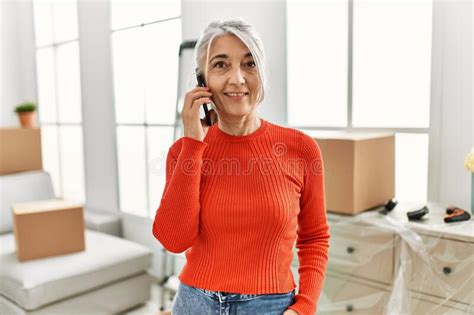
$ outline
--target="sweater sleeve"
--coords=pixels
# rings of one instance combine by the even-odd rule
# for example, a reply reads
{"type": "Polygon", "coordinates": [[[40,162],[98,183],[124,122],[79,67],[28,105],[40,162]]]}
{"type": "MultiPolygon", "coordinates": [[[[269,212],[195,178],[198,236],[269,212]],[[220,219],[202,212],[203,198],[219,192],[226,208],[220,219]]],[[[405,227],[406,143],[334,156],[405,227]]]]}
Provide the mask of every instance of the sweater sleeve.
{"type": "Polygon", "coordinates": [[[318,145],[316,141],[306,134],[302,134],[302,153],[304,160],[304,183],[300,198],[300,212],[298,216],[298,222],[296,248],[298,249],[299,269],[299,286],[298,293],[295,297],[295,302],[289,308],[297,312],[301,315],[311,315],[316,314],[317,305],[324,281],[328,257],[329,241],[330,235],[326,215],[324,185],[323,162],[322,156],[318,145]]]}
{"type": "Polygon", "coordinates": [[[166,179],[165,186],[159,207],[156,212],[152,230],[154,236],[163,246],[167,250],[174,253],[180,253],[192,246],[199,232],[200,195],[200,188],[201,170],[203,153],[208,144],[205,142],[188,137],[182,137],[172,145],[167,155],[166,168],[166,179]]]}

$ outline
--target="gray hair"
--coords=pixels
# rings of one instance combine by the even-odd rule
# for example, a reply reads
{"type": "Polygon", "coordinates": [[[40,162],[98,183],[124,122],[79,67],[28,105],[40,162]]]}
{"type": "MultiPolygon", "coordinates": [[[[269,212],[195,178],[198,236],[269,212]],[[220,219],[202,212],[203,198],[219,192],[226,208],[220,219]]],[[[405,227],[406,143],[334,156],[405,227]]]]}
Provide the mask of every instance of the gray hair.
{"type": "Polygon", "coordinates": [[[214,21],[210,23],[202,33],[196,45],[195,52],[195,65],[197,70],[197,74],[201,74],[206,73],[205,77],[207,78],[210,48],[214,39],[227,34],[231,34],[237,37],[246,45],[250,52],[256,65],[257,70],[260,81],[260,89],[257,95],[257,104],[263,101],[265,95],[265,91],[267,87],[267,70],[266,59],[263,44],[258,34],[252,26],[240,18],[223,21],[214,21]],[[205,69],[201,69],[201,64],[205,59],[205,69]]]}

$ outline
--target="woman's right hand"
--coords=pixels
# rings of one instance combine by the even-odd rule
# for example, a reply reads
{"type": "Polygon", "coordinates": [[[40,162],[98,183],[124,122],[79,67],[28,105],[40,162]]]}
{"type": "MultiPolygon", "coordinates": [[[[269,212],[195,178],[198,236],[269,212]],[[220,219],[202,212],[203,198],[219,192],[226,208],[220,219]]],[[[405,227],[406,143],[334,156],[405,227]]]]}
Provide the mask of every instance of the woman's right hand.
{"type": "MultiPolygon", "coordinates": [[[[204,119],[200,119],[199,114],[199,109],[204,103],[208,103],[212,102],[211,98],[212,94],[207,87],[197,87],[188,91],[185,96],[183,108],[180,114],[183,122],[184,128],[184,136],[193,138],[200,141],[203,141],[207,133],[209,126],[205,123],[204,119]]],[[[213,109],[209,110],[213,122],[217,115],[213,109]]]]}

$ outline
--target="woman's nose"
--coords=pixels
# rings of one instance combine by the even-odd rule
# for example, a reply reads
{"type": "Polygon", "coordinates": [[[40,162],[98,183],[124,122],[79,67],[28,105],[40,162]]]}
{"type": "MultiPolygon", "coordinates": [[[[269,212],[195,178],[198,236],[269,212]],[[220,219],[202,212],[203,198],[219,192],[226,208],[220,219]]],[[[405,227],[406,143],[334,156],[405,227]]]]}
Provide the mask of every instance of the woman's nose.
{"type": "Polygon", "coordinates": [[[236,69],[231,70],[229,80],[229,84],[233,84],[238,85],[243,84],[245,83],[245,79],[243,74],[240,68],[236,68],[236,69]]]}

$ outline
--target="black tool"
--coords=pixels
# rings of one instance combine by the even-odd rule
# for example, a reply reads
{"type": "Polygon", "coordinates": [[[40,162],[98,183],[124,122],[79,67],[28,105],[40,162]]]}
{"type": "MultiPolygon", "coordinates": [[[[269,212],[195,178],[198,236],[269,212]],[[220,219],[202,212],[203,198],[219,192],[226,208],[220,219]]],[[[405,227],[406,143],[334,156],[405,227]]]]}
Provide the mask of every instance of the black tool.
{"type": "Polygon", "coordinates": [[[394,199],[391,199],[387,201],[387,203],[383,206],[385,207],[378,212],[385,215],[389,212],[393,210],[398,203],[398,201],[394,199]]]}
{"type": "Polygon", "coordinates": [[[426,205],[424,207],[420,209],[407,212],[408,219],[411,220],[419,220],[425,215],[430,212],[426,205]]]}
{"type": "Polygon", "coordinates": [[[453,206],[446,208],[446,213],[448,214],[444,219],[444,223],[449,223],[470,220],[471,216],[468,212],[462,209],[453,206]]]}

